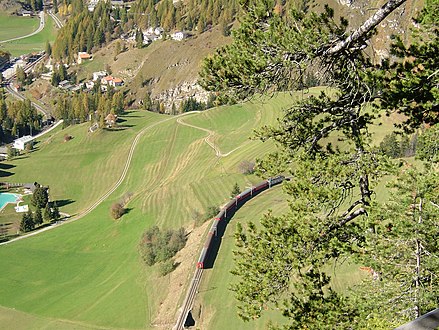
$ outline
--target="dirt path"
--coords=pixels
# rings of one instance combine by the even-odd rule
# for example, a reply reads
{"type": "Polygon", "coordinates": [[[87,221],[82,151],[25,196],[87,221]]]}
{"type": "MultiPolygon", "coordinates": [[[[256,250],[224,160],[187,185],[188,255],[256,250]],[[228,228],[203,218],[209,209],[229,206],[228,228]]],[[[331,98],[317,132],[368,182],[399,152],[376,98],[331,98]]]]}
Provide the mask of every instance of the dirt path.
{"type": "Polygon", "coordinates": [[[206,143],[214,150],[217,157],[226,157],[238,149],[242,147],[242,145],[226,153],[225,154],[221,152],[219,148],[211,139],[214,137],[215,133],[214,131],[201,127],[186,123],[180,118],[178,118],[177,121],[179,124],[207,132],[208,136],[204,138],[205,143],[206,143]]]}
{"type": "Polygon", "coordinates": [[[21,39],[27,38],[39,33],[40,32],[44,29],[45,25],[44,13],[42,10],[39,14],[40,19],[40,23],[38,29],[31,33],[27,35],[9,39],[8,40],[0,41],[0,44],[21,39]]]}
{"type": "Polygon", "coordinates": [[[185,113],[177,116],[167,118],[152,124],[142,129],[135,137],[130,147],[126,162],[119,178],[108,191],[95,201],[93,204],[83,211],[82,211],[77,215],[65,221],[58,222],[58,223],[30,233],[26,235],[20,236],[5,242],[0,243],[0,246],[9,244],[19,240],[34,236],[46,231],[51,230],[58,227],[78,220],[82,218],[90,213],[95,209],[117,189],[123,182],[126,176],[130,166],[133,157],[134,151],[140,139],[145,132],[160,124],[173,120],[177,117],[182,117],[193,113],[185,113]]]}

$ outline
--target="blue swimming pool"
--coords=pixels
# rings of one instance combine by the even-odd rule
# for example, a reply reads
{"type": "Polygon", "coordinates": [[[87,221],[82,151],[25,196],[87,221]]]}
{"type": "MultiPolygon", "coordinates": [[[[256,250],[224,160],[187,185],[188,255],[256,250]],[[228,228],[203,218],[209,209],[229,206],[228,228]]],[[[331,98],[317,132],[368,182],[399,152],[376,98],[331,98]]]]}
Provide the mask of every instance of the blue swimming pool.
{"type": "Polygon", "coordinates": [[[1,209],[8,203],[13,203],[17,202],[20,196],[16,194],[8,193],[0,193],[0,209],[1,209]]]}

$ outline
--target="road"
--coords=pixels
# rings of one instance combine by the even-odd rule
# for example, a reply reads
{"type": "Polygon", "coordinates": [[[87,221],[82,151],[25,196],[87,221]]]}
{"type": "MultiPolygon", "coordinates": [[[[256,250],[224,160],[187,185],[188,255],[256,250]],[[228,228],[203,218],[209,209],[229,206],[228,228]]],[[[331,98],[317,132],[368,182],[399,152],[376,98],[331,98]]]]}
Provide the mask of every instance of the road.
{"type": "Polygon", "coordinates": [[[16,40],[27,38],[39,33],[40,32],[44,29],[45,25],[44,13],[42,10],[39,14],[40,19],[40,23],[38,29],[31,33],[27,35],[14,38],[2,41],[0,41],[0,44],[16,40]]]}
{"type": "MultiPolygon", "coordinates": [[[[23,100],[27,99],[25,96],[18,92],[12,87],[12,82],[11,84],[5,86],[6,91],[12,95],[15,98],[23,101],[23,100]]],[[[47,118],[51,117],[50,116],[49,112],[44,108],[40,105],[34,102],[31,102],[33,106],[47,118]]]]}

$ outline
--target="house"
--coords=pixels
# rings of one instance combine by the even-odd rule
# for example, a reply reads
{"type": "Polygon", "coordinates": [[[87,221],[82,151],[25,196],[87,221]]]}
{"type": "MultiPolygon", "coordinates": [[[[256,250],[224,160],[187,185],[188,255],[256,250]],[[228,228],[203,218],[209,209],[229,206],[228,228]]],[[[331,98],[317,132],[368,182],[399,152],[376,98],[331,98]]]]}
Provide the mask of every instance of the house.
{"type": "Polygon", "coordinates": [[[173,33],[171,36],[172,39],[177,41],[181,41],[187,37],[187,33],[180,31],[173,33]]]}
{"type": "Polygon", "coordinates": [[[106,76],[107,76],[107,72],[105,71],[96,71],[98,72],[93,72],[93,81],[96,81],[101,79],[106,76]]]}
{"type": "Polygon", "coordinates": [[[86,89],[90,90],[93,89],[93,88],[95,84],[93,81],[86,81],[85,84],[86,89]]]}
{"type": "Polygon", "coordinates": [[[105,119],[105,123],[107,126],[108,127],[112,127],[117,121],[117,115],[111,113],[107,115],[105,119]]]}
{"type": "Polygon", "coordinates": [[[33,16],[33,12],[28,10],[24,10],[21,12],[23,17],[29,17],[33,16]]]}
{"type": "Polygon", "coordinates": [[[102,77],[101,80],[101,85],[109,85],[110,83],[111,80],[112,82],[113,78],[112,76],[104,76],[106,77],[102,77]]]}
{"type": "Polygon", "coordinates": [[[32,141],[33,139],[33,137],[29,135],[25,136],[24,136],[15,140],[14,140],[13,144],[13,148],[17,149],[18,150],[25,150],[26,145],[32,141]]]}
{"type": "Polygon", "coordinates": [[[78,54],[77,63],[80,64],[84,62],[85,61],[92,60],[92,55],[87,53],[88,52],[78,52],[78,54]]]}
{"type": "Polygon", "coordinates": [[[70,89],[72,86],[68,80],[64,80],[60,82],[59,81],[58,87],[60,87],[62,89],[70,89]]]}
{"type": "Polygon", "coordinates": [[[164,31],[165,30],[161,27],[156,27],[154,30],[154,34],[158,35],[156,36],[161,36],[164,31]]]}
{"type": "Polygon", "coordinates": [[[117,78],[110,76],[106,76],[101,79],[101,85],[104,86],[114,86],[112,87],[122,86],[123,82],[123,80],[119,78],[117,78]]]}
{"type": "Polygon", "coordinates": [[[109,84],[114,87],[122,86],[123,82],[123,80],[119,78],[112,78],[114,79],[110,81],[109,84]]]}

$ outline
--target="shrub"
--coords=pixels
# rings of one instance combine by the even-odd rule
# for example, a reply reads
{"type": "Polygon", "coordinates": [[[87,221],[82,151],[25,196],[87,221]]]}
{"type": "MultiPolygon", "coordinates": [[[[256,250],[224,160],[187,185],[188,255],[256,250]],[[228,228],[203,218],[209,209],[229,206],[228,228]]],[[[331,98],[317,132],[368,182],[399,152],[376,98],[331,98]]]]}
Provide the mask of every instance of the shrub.
{"type": "Polygon", "coordinates": [[[160,230],[156,225],[146,231],[143,235],[140,244],[140,251],[143,259],[147,265],[151,266],[158,262],[163,262],[170,259],[180,250],[185,246],[186,240],[186,234],[184,228],[180,228],[176,230],[160,230]]]}
{"type": "Polygon", "coordinates": [[[113,219],[118,219],[125,213],[125,209],[121,203],[116,203],[112,204],[110,212],[113,219]]]}
{"type": "Polygon", "coordinates": [[[239,165],[239,171],[243,174],[247,175],[249,174],[253,174],[255,170],[255,162],[251,161],[242,161],[239,165]]]}
{"type": "Polygon", "coordinates": [[[205,216],[206,221],[207,220],[212,218],[218,214],[220,210],[218,206],[209,206],[207,209],[205,216]]]}
{"type": "Polygon", "coordinates": [[[176,268],[177,264],[175,263],[174,263],[173,259],[170,259],[166,261],[161,263],[159,267],[159,272],[160,276],[164,276],[170,273],[176,268]]]}
{"type": "Polygon", "coordinates": [[[64,136],[64,142],[67,142],[71,140],[72,139],[74,138],[70,135],[66,134],[64,136]]]}

